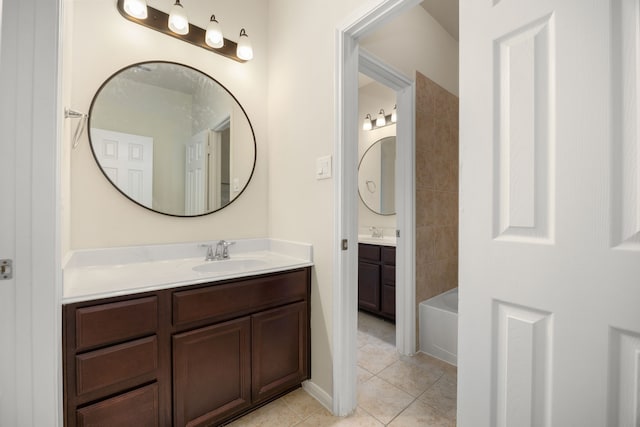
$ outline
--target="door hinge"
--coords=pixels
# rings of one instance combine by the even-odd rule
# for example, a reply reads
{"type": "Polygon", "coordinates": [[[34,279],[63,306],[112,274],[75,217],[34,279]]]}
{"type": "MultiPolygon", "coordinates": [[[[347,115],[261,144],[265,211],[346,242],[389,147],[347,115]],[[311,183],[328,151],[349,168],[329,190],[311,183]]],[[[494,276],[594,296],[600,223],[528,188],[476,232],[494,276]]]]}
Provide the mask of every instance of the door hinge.
{"type": "Polygon", "coordinates": [[[342,239],[341,243],[341,247],[343,251],[348,250],[348,239],[342,239]]]}
{"type": "Polygon", "coordinates": [[[13,278],[13,261],[10,259],[0,259],[0,280],[9,280],[13,278]]]}
{"type": "Polygon", "coordinates": [[[400,236],[400,230],[397,229],[396,232],[396,237],[399,238],[400,236]]]}

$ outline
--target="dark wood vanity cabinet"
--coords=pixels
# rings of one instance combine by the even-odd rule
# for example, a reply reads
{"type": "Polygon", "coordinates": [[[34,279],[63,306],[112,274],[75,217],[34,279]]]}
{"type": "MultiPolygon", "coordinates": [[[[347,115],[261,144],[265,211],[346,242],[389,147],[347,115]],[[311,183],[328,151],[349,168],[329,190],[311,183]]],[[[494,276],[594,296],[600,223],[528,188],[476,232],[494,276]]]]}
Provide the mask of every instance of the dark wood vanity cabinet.
{"type": "Polygon", "coordinates": [[[296,270],[210,284],[178,288],[126,297],[70,304],[63,306],[63,337],[65,426],[213,426],[231,419],[297,386],[310,376],[310,344],[309,319],[310,267],[296,270]]]}
{"type": "Polygon", "coordinates": [[[166,414],[161,411],[161,405],[167,403],[166,395],[162,396],[160,384],[164,382],[164,372],[168,367],[167,355],[162,353],[161,344],[163,339],[161,327],[162,307],[161,294],[143,294],[130,299],[116,298],[106,301],[96,301],[66,305],[63,308],[64,398],[65,412],[65,425],[70,426],[122,425],[155,426],[166,420],[166,414]]]}
{"type": "Polygon", "coordinates": [[[359,243],[358,270],[358,307],[360,309],[391,320],[395,320],[395,247],[359,243]]]}

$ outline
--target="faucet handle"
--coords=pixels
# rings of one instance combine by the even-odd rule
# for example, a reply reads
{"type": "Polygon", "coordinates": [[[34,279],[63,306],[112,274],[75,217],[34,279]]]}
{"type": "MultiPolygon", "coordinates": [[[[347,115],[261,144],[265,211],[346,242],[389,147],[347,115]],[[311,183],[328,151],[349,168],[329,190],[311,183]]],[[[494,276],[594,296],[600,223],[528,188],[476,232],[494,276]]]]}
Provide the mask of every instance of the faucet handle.
{"type": "Polygon", "coordinates": [[[235,244],[237,242],[233,241],[231,242],[222,240],[220,243],[222,244],[223,248],[223,252],[222,257],[225,259],[229,258],[228,247],[235,244]]]}
{"type": "Polygon", "coordinates": [[[209,261],[214,259],[212,244],[200,244],[199,247],[202,247],[207,249],[205,260],[205,261],[209,261]]]}

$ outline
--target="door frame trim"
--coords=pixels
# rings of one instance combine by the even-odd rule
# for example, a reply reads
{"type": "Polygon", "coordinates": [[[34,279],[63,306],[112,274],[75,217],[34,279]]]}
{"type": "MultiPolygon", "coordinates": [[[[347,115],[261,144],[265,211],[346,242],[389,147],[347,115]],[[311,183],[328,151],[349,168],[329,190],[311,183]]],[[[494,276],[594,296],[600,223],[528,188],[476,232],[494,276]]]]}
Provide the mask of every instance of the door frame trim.
{"type": "MultiPolygon", "coordinates": [[[[357,326],[357,287],[353,285],[357,280],[357,170],[358,160],[357,145],[353,142],[358,140],[358,77],[360,57],[359,39],[405,11],[419,4],[421,0],[385,0],[366,6],[336,30],[336,112],[334,204],[335,214],[334,245],[333,326],[333,414],[340,416],[348,415],[355,409],[357,402],[356,394],[357,326]],[[344,239],[350,242],[349,249],[341,251],[341,244],[344,239]]],[[[404,314],[399,321],[399,327],[403,331],[398,338],[399,349],[401,353],[409,354],[415,352],[415,303],[408,303],[415,299],[415,272],[414,259],[415,247],[414,172],[413,152],[409,153],[409,148],[414,146],[414,119],[409,120],[410,113],[402,116],[402,111],[410,111],[415,108],[413,84],[399,92],[397,134],[398,147],[396,185],[404,195],[398,205],[409,216],[398,214],[398,228],[402,234],[397,246],[398,256],[402,263],[398,271],[403,271],[404,276],[397,286],[403,290],[396,300],[397,312],[404,314]],[[411,322],[405,321],[414,312],[411,322]],[[409,295],[409,289],[413,289],[413,296],[409,295]],[[410,143],[402,142],[409,139],[410,143]]]]}

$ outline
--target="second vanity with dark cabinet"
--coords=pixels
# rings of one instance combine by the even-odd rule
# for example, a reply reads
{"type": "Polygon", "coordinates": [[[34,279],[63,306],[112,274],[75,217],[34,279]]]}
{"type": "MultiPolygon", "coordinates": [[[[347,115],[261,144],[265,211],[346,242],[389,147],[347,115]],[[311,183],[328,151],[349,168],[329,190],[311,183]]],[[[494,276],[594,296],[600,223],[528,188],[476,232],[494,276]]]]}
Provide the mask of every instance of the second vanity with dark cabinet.
{"type": "Polygon", "coordinates": [[[381,317],[395,321],[395,273],[396,248],[392,246],[363,243],[359,243],[358,262],[358,308],[381,317]]]}
{"type": "Polygon", "coordinates": [[[201,426],[220,425],[298,386],[310,376],[310,265],[280,271],[122,295],[104,298],[92,298],[63,305],[63,359],[65,426],[109,425],[156,426],[201,426]]]}

